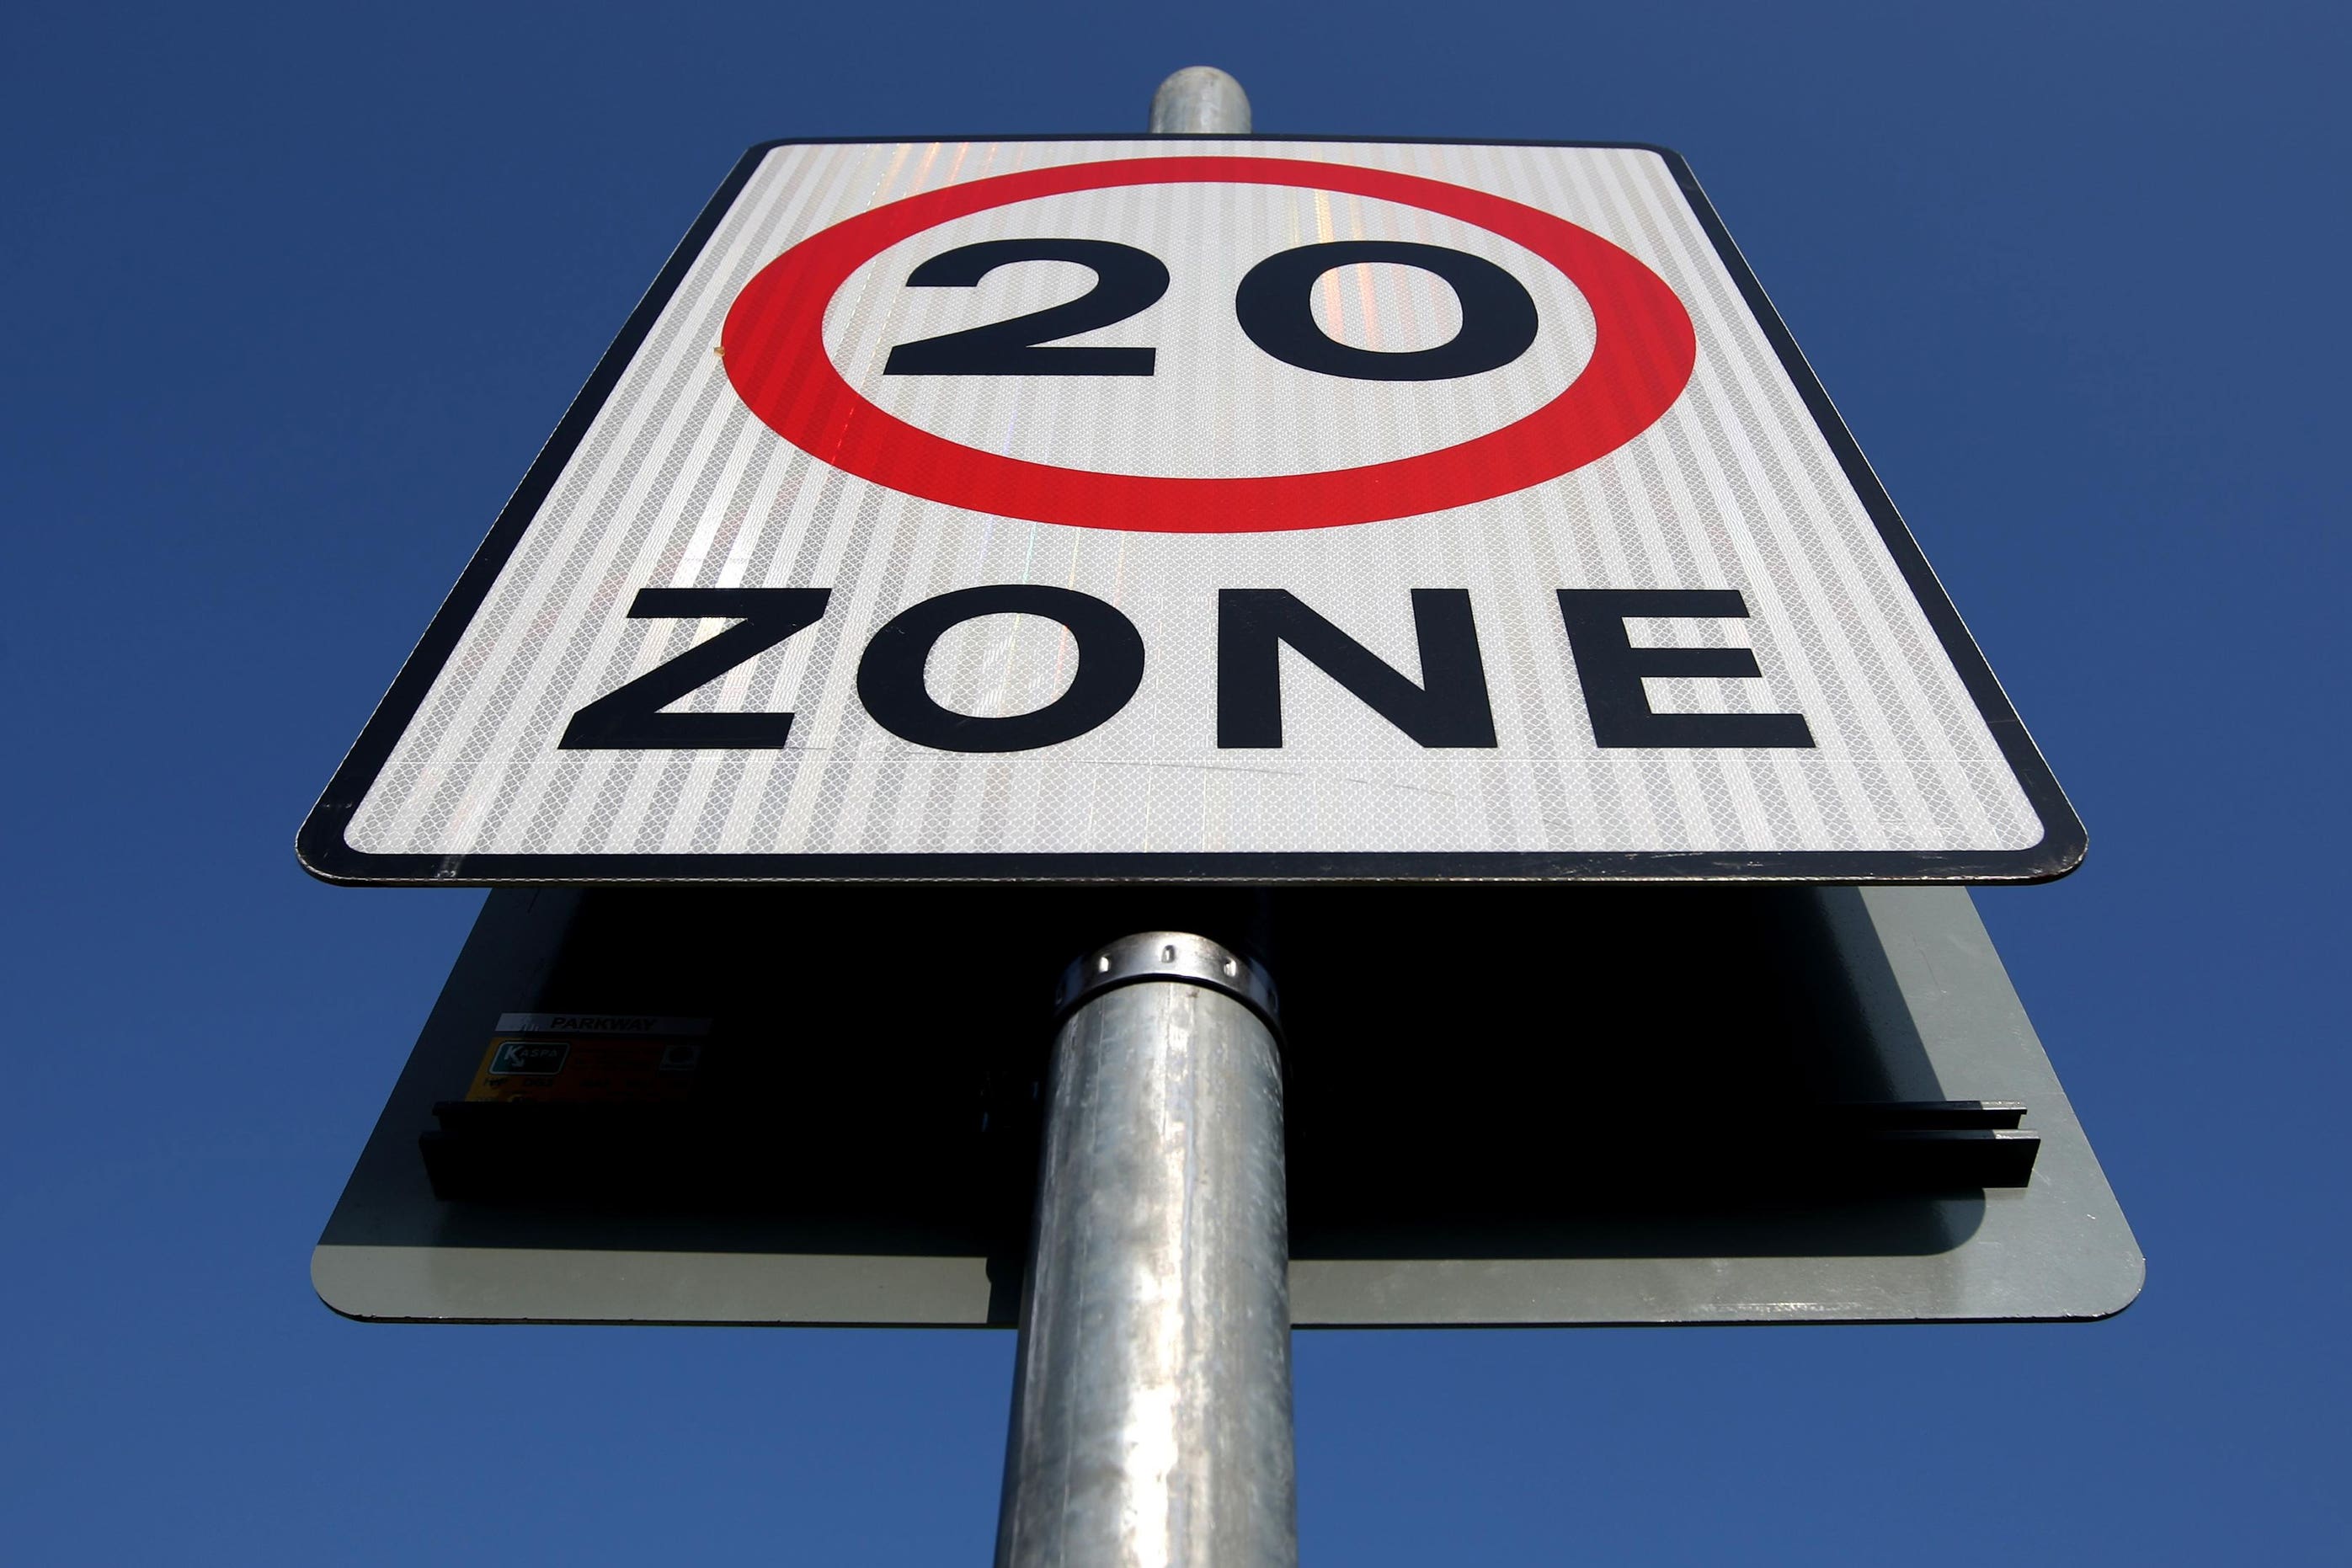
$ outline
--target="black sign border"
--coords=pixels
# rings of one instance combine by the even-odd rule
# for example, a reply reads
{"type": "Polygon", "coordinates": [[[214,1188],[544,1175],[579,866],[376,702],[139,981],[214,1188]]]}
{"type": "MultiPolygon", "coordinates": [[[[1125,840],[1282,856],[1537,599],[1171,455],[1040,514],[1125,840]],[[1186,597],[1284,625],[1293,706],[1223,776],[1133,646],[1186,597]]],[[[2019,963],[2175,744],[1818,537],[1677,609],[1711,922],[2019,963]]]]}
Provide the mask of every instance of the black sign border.
{"type": "Polygon", "coordinates": [[[352,848],[343,832],[598,413],[729,209],[768,153],[787,146],[1140,141],[1141,132],[1067,135],[797,138],[761,142],[745,153],[703,209],[601,359],[442,605],[299,832],[297,856],[312,876],[338,884],[467,886],[868,881],[1230,884],[1550,881],[2010,883],[2053,880],[2078,867],[2088,847],[2084,826],[1880,481],[1680,153],[1651,142],[1318,135],[1151,136],[1149,140],[1607,149],[1650,152],[1664,159],[1862,500],[2045,830],[2039,843],[2018,850],[1725,853],[1562,852],[971,854],[377,854],[352,848]]]}

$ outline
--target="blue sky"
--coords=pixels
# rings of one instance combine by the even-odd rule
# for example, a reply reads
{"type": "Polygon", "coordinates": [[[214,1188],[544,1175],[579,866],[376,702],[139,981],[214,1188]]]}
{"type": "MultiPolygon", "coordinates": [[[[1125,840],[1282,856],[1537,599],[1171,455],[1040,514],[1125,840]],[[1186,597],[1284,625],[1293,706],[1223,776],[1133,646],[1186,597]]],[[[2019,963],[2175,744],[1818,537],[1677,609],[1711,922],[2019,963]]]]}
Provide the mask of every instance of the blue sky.
{"type": "Polygon", "coordinates": [[[0,1144],[0,1536],[22,1563],[980,1562],[990,1547],[1013,1340],[999,1333],[359,1328],[316,1304],[306,1258],[480,896],[328,889],[295,867],[292,829],[518,476],[664,256],[743,145],[777,136],[1130,130],[1166,70],[1207,60],[1242,78],[1266,132],[1654,140],[1686,153],[1911,522],[2091,828],[2090,861],[2069,880],[1979,900],[2151,1261],[2147,1294],[2124,1318],[2096,1326],[1372,1334],[1302,1337],[1297,1370],[1304,1550],[1309,1563],[2336,1563],[2347,1559],[2344,1195],[2343,833],[2346,20],[2323,5],[1575,6],[1434,5],[720,7],[23,7],[0,54],[0,502],[13,594],[0,629],[0,689],[16,739],[1,773],[11,1110],[0,1144]]]}

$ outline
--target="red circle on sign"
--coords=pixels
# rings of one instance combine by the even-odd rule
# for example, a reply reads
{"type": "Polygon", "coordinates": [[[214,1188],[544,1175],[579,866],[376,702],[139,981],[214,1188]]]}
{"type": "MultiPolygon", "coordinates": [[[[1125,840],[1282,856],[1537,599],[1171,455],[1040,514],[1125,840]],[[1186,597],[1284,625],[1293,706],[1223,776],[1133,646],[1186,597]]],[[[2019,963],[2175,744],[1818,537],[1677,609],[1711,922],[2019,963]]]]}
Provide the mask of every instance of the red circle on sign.
{"type": "Polygon", "coordinates": [[[992,514],[1072,526],[1189,533],[1265,531],[1349,525],[1447,510],[1517,491],[1601,458],[1650,426],[1683,392],[1696,360],[1695,329],[1680,300],[1655,273],[1622,248],[1566,220],[1507,198],[1433,179],[1350,165],[1253,156],[1168,156],[1083,163],[995,176],[917,195],[855,216],[805,239],[757,273],[730,307],[721,336],[726,374],[743,401],[771,429],[814,457],[874,483],[944,504],[992,514]],[[1067,468],[987,452],[943,438],[888,414],[850,386],[823,343],[824,315],[835,293],[858,268],[893,244],[958,217],[1037,197],[1128,185],[1223,182],[1327,190],[1422,207],[1485,228],[1530,250],[1571,279],[1594,313],[1596,342],[1584,371],[1557,397],[1510,425],[1467,441],[1395,461],[1312,473],[1232,478],[1171,478],[1067,468]]]}

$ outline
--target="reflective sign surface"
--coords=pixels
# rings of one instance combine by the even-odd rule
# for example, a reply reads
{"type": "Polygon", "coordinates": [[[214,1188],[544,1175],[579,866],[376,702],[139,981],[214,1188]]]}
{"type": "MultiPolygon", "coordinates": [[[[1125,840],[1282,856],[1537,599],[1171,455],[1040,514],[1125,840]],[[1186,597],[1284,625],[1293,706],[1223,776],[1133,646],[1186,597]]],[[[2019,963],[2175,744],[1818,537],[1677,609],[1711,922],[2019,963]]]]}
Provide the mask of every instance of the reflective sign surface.
{"type": "Polygon", "coordinates": [[[844,877],[1396,879],[1466,877],[2025,880],[2072,868],[2083,832],[1947,600],[1678,159],[1651,148],[1170,139],[776,145],[750,154],[674,259],[518,494],[305,829],[304,860],[321,875],[362,881],[844,877]]]}

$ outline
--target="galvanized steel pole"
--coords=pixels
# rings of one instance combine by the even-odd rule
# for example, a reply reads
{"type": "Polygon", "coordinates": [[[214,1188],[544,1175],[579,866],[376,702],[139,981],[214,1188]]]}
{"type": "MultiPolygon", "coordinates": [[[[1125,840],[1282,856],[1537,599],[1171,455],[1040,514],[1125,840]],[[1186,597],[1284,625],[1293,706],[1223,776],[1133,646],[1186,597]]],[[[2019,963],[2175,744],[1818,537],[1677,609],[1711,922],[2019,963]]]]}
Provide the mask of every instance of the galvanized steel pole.
{"type": "Polygon", "coordinates": [[[1126,937],[1073,964],[1059,998],[1065,1017],[1054,1047],[997,1554],[999,1568],[1292,1568],[1297,1561],[1281,1080],[1272,985],[1255,965],[1202,937],[1160,931],[1126,937]]]}
{"type": "MultiPolygon", "coordinates": [[[[1128,936],[1074,963],[1062,983],[1045,1108],[1043,1142],[996,1554],[999,1568],[1295,1568],[1297,1555],[1282,1087],[1274,987],[1258,967],[1206,938],[1173,931],[1128,936]]],[[[1220,70],[1194,66],[1171,75],[1153,96],[1152,132],[1248,132],[1250,107],[1237,81],[1220,70]]]]}
{"type": "Polygon", "coordinates": [[[1154,135],[1183,132],[1247,134],[1252,131],[1251,107],[1238,80],[1215,68],[1196,66],[1181,68],[1166,79],[1153,94],[1149,128],[1154,135]]]}

